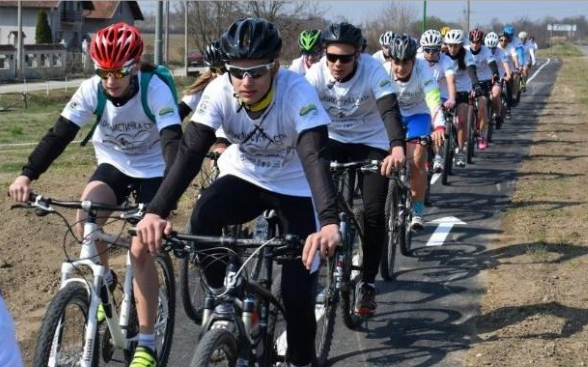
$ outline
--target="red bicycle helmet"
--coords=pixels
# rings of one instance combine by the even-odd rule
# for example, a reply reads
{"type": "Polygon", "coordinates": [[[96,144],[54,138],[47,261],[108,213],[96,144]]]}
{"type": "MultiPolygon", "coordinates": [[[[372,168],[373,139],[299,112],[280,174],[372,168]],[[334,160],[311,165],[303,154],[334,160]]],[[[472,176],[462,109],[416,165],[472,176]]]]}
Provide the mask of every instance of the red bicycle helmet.
{"type": "Polygon", "coordinates": [[[484,38],[484,32],[480,30],[477,28],[476,28],[469,31],[469,38],[470,42],[476,42],[474,43],[483,42],[484,38]]]}
{"type": "Polygon", "coordinates": [[[114,69],[130,65],[140,60],[143,50],[143,43],[140,34],[136,28],[123,22],[119,22],[98,31],[92,40],[90,54],[95,64],[99,67],[105,69],[114,69]]]}

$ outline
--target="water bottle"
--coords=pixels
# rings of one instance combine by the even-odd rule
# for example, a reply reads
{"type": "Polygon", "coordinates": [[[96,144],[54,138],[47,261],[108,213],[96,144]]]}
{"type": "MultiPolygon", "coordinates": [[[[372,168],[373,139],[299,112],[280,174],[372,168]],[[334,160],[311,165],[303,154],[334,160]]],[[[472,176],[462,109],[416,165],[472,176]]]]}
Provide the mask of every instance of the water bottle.
{"type": "Polygon", "coordinates": [[[254,238],[258,240],[262,240],[267,239],[268,230],[269,228],[267,220],[261,215],[255,219],[254,238]]]}
{"type": "Polygon", "coordinates": [[[249,363],[247,359],[243,357],[239,357],[236,362],[235,367],[249,367],[249,363]]]}

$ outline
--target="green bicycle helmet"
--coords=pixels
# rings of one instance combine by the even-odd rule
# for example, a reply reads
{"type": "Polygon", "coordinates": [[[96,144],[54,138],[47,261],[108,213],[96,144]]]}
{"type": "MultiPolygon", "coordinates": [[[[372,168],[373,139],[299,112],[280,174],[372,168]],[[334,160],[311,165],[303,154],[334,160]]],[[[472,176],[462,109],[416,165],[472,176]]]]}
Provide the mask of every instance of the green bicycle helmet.
{"type": "Polygon", "coordinates": [[[304,30],[300,35],[298,43],[300,48],[300,53],[310,53],[318,49],[322,48],[322,31],[314,29],[316,30],[304,30]]]}

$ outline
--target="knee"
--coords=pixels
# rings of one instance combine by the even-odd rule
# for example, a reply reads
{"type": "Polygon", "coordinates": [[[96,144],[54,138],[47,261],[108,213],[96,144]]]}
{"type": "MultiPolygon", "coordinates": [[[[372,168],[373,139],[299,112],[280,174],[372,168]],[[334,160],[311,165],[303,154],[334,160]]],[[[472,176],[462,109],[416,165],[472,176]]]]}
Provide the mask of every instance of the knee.
{"type": "Polygon", "coordinates": [[[145,264],[149,261],[153,261],[152,255],[148,253],[147,249],[141,242],[134,238],[131,245],[130,254],[133,266],[141,268],[145,267],[145,264]]]}

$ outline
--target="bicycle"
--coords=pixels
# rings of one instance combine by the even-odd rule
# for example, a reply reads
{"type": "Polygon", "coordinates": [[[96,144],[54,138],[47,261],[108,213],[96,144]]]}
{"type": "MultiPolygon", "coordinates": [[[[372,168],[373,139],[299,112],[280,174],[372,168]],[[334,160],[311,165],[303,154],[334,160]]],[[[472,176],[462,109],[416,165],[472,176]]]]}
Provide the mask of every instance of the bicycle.
{"type": "MultiPolygon", "coordinates": [[[[380,270],[384,280],[390,280],[393,278],[397,247],[403,256],[411,256],[412,252],[412,236],[413,232],[410,228],[412,217],[412,197],[409,180],[410,174],[409,164],[405,164],[403,168],[394,172],[390,179],[388,192],[385,205],[387,237],[384,244],[383,255],[380,264],[380,270]]],[[[425,147],[431,147],[431,136],[420,136],[422,137],[406,139],[407,142],[415,142],[425,147]]]]}
{"type": "MultiPolygon", "coordinates": [[[[190,364],[191,367],[206,366],[219,362],[231,366],[240,365],[269,367],[278,362],[286,362],[285,352],[280,352],[276,330],[279,315],[285,318],[284,308],[279,300],[281,293],[279,276],[273,277],[273,263],[300,258],[302,243],[298,237],[290,235],[265,239],[248,239],[225,236],[218,237],[190,235],[174,232],[165,238],[162,251],[167,252],[172,251],[177,257],[184,257],[195,252],[202,256],[207,256],[208,250],[195,250],[195,243],[200,243],[219,246],[226,250],[232,248],[255,248],[254,254],[261,253],[263,258],[262,279],[258,280],[251,279],[244,270],[248,261],[253,261],[253,255],[249,256],[244,263],[239,262],[239,251],[229,250],[227,269],[224,281],[224,288],[220,291],[214,291],[207,286],[207,295],[204,303],[202,327],[198,344],[190,364]]],[[[276,215],[266,215],[271,222],[268,238],[272,236],[278,224],[276,215]]]]}
{"type": "Polygon", "coordinates": [[[468,100],[468,112],[467,116],[466,139],[466,162],[469,164],[473,163],[473,158],[475,155],[475,147],[477,139],[479,134],[478,105],[478,97],[475,93],[471,93],[468,100]]]}
{"type": "Polygon", "coordinates": [[[445,135],[445,139],[442,150],[444,164],[441,179],[442,185],[448,185],[448,177],[452,174],[453,162],[456,147],[458,147],[457,136],[457,131],[455,125],[455,109],[447,110],[449,109],[444,109],[446,125],[445,135]]]}
{"type": "MultiPolygon", "coordinates": [[[[64,238],[64,250],[68,233],[74,236],[72,227],[64,216],[53,207],[84,210],[88,215],[84,223],[83,240],[76,240],[83,245],[78,260],[71,260],[66,252],[67,260],[62,264],[60,289],[51,302],[44,317],[35,350],[33,366],[71,366],[94,367],[98,366],[101,354],[103,362],[109,363],[112,358],[115,350],[123,350],[125,362],[130,363],[135,349],[139,330],[132,285],[133,275],[129,251],[126,255],[126,270],[123,285],[123,296],[120,305],[120,318],[118,314],[119,307],[111,291],[104,281],[105,267],[99,263],[95,242],[99,240],[114,246],[130,249],[130,241],[119,234],[105,233],[96,223],[99,211],[122,212],[115,218],[130,223],[137,223],[144,215],[144,205],[110,205],[89,201],[60,201],[32,193],[27,204],[12,205],[12,209],[20,208],[33,209],[38,216],[55,214],[62,218],[68,229],[64,238]],[[101,327],[97,320],[98,304],[102,304],[106,318],[101,327]],[[80,277],[76,277],[72,274],[83,269],[92,271],[93,278],[89,281],[82,272],[80,277]]],[[[172,264],[168,256],[158,255],[155,260],[160,282],[155,330],[158,355],[158,366],[166,366],[171,348],[175,316],[175,293],[172,264]]]]}

